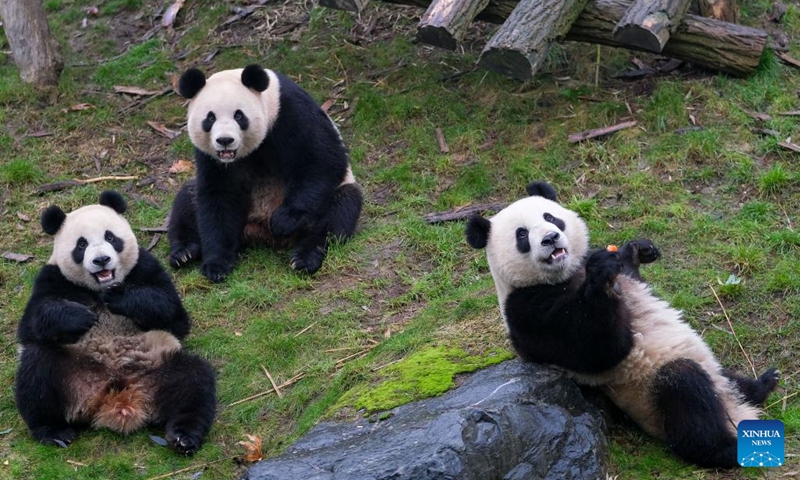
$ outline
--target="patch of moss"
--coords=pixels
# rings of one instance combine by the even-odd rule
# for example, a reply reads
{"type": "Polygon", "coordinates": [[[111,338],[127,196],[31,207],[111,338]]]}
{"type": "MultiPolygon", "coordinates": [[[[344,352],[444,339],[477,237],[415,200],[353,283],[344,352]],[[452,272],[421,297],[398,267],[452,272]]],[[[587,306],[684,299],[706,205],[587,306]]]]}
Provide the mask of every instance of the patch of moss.
{"type": "Polygon", "coordinates": [[[352,406],[358,410],[364,410],[367,414],[390,409],[416,400],[440,395],[455,386],[454,379],[456,374],[470,372],[496,364],[514,357],[511,352],[504,350],[495,350],[484,356],[473,356],[461,349],[450,347],[433,347],[416,353],[384,370],[384,381],[375,387],[358,387],[346,393],[333,409],[338,409],[347,406],[352,406]]]}

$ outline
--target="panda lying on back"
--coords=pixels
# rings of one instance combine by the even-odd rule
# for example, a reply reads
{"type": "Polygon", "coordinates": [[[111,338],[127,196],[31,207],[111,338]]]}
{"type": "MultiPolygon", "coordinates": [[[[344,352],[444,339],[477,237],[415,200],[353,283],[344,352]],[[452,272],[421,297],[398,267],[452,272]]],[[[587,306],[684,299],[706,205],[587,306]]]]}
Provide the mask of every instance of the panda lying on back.
{"type": "Polygon", "coordinates": [[[638,265],[655,261],[660,253],[649,240],[634,240],[614,252],[603,250],[589,252],[587,227],[577,214],[556,203],[556,191],[546,183],[536,181],[527,187],[530,197],[515,202],[489,219],[475,215],[469,219],[466,230],[467,242],[474,248],[485,248],[511,343],[523,360],[562,366],[580,383],[599,387],[647,432],[667,442],[675,454],[688,461],[705,467],[733,467],[737,465],[737,425],[743,419],[757,419],[763,402],[778,384],[777,370],[770,369],[757,379],[746,379],[723,369],[701,337],[681,319],[681,313],[653,295],[649,286],[639,277],[638,265]]]}
{"type": "Polygon", "coordinates": [[[42,225],[45,232],[55,236],[53,254],[36,278],[32,293],[18,328],[20,362],[16,378],[16,403],[33,436],[41,442],[65,447],[75,439],[77,427],[91,426],[127,434],[147,424],[166,427],[166,439],[178,453],[191,454],[199,449],[213,422],[216,406],[214,371],[205,360],[183,352],[179,340],[189,333],[190,320],[168,275],[150,253],[140,248],[128,223],[121,215],[126,209],[125,201],[117,192],[107,191],[101,194],[99,205],[87,205],[66,215],[58,206],[50,206],[42,215],[42,225]]]}
{"type": "Polygon", "coordinates": [[[180,78],[178,92],[190,100],[188,110],[188,132],[195,148],[196,180],[188,183],[180,190],[174,201],[168,233],[171,248],[170,263],[174,268],[202,258],[201,272],[213,282],[222,282],[234,267],[240,247],[245,244],[263,244],[294,247],[291,264],[298,271],[313,273],[319,269],[326,254],[329,236],[345,240],[353,235],[363,203],[361,190],[352,173],[345,145],[334,123],[306,92],[286,77],[255,65],[241,69],[221,71],[208,78],[198,69],[189,69],[180,78]]]}

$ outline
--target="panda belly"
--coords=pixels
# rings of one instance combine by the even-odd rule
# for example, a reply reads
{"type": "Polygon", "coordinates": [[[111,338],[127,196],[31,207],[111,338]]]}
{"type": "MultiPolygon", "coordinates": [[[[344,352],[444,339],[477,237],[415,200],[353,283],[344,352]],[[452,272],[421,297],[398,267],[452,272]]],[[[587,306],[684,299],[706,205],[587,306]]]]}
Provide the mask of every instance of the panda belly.
{"type": "Polygon", "coordinates": [[[152,396],[157,386],[157,379],[151,373],[165,362],[170,355],[181,348],[180,342],[169,332],[157,330],[142,332],[128,319],[105,311],[99,312],[97,324],[78,342],[67,347],[71,360],[65,382],[67,389],[66,395],[68,404],[66,415],[68,422],[88,423],[97,428],[106,428],[122,433],[129,433],[145,425],[150,418],[152,396]]]}
{"type": "Polygon", "coordinates": [[[681,317],[681,313],[653,295],[648,285],[621,275],[618,279],[623,292],[623,297],[631,313],[634,336],[634,345],[629,355],[616,367],[599,375],[576,375],[576,380],[583,383],[600,386],[611,399],[649,434],[664,439],[663,419],[657,409],[653,391],[653,381],[661,368],[676,359],[690,359],[699,364],[712,381],[716,393],[727,413],[729,431],[736,436],[736,427],[741,420],[758,418],[760,410],[744,402],[740,393],[731,380],[722,375],[722,368],[705,342],[681,317]]]}
{"type": "Polygon", "coordinates": [[[270,222],[273,214],[283,202],[285,194],[285,189],[282,181],[278,178],[266,177],[253,186],[251,193],[251,204],[243,236],[246,244],[265,244],[275,247],[281,247],[291,245],[291,241],[287,239],[275,239],[271,233],[270,222]]]}

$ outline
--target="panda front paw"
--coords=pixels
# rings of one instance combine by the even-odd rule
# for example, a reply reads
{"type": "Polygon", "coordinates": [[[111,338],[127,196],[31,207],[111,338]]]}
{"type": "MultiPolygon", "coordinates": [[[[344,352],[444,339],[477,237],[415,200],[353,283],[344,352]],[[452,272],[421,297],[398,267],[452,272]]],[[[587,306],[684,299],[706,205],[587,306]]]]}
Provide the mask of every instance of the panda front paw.
{"type": "Polygon", "coordinates": [[[661,255],[654,243],[648,239],[636,239],[625,244],[620,250],[620,256],[628,259],[635,265],[652,263],[659,259],[661,255]]]}
{"type": "Polygon", "coordinates": [[[111,312],[117,314],[123,314],[128,313],[124,303],[125,297],[125,288],[123,283],[117,282],[101,293],[101,299],[111,312]]]}
{"type": "Polygon", "coordinates": [[[320,248],[313,248],[315,249],[298,251],[293,254],[291,261],[291,265],[293,269],[306,274],[313,274],[321,268],[322,263],[326,255],[324,250],[320,248]]]}
{"type": "Polygon", "coordinates": [[[298,233],[305,223],[304,212],[298,210],[292,207],[282,205],[273,213],[270,222],[270,229],[273,236],[280,238],[286,238],[291,237],[298,233]]]}
{"type": "Polygon", "coordinates": [[[619,294],[619,287],[616,281],[616,277],[621,272],[623,264],[617,252],[611,252],[604,249],[595,252],[590,256],[586,264],[586,283],[589,295],[600,293],[611,294],[611,292],[619,294]]]}
{"type": "Polygon", "coordinates": [[[207,261],[202,264],[201,270],[202,274],[212,282],[217,283],[223,282],[233,270],[234,266],[233,262],[219,261],[207,261]]]}
{"type": "Polygon", "coordinates": [[[766,391],[771,392],[776,389],[779,383],[780,376],[780,372],[774,368],[770,368],[762,374],[759,378],[759,380],[766,391]]]}
{"type": "Polygon", "coordinates": [[[35,428],[31,432],[32,436],[43,444],[57,446],[64,448],[68,447],[77,437],[77,432],[71,428],[63,428],[61,429],[48,426],[35,428]]]}
{"type": "Polygon", "coordinates": [[[172,267],[177,269],[194,261],[200,258],[200,251],[201,253],[200,245],[195,243],[191,243],[184,246],[173,248],[170,254],[169,262],[172,267]]]}
{"type": "Polygon", "coordinates": [[[61,324],[61,329],[59,337],[62,342],[68,344],[77,342],[88,330],[94,326],[98,319],[98,315],[86,306],[80,303],[71,301],[64,301],[61,312],[61,317],[64,321],[61,324]]]}
{"type": "Polygon", "coordinates": [[[189,456],[194,454],[199,450],[202,445],[203,439],[196,435],[184,432],[180,430],[175,430],[166,432],[166,439],[174,450],[180,454],[189,456]]]}

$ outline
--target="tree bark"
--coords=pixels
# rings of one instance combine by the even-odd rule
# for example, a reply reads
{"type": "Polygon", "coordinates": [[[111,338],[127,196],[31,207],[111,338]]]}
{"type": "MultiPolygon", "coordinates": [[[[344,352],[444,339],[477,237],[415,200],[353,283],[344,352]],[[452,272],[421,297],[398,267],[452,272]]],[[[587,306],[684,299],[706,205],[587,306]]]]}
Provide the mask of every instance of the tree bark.
{"type": "Polygon", "coordinates": [[[671,34],[679,25],[689,6],[690,0],[635,0],[625,13],[623,17],[616,25],[613,31],[614,40],[622,44],[634,46],[649,51],[660,53],[669,39],[671,34]]]}
{"type": "Polygon", "coordinates": [[[360,12],[367,4],[369,0],[320,0],[319,5],[324,7],[355,12],[360,12]]]}
{"type": "Polygon", "coordinates": [[[0,0],[0,15],[3,20],[5,33],[10,45],[13,56],[22,80],[38,87],[56,86],[63,67],[63,62],[57,41],[51,34],[45,13],[40,0],[0,0]]]}
{"type": "Polygon", "coordinates": [[[553,42],[559,41],[566,35],[572,24],[584,8],[587,0],[520,0],[506,20],[484,48],[478,63],[480,67],[524,81],[530,79],[545,59],[553,42]]]}
{"type": "MultiPolygon", "coordinates": [[[[759,63],[767,42],[767,33],[763,30],[687,14],[662,50],[663,55],[690,62],[704,67],[737,75],[746,75],[753,72],[759,63]]],[[[617,47],[637,48],[624,45],[614,40],[612,33],[613,29],[633,2],[632,0],[589,0],[585,8],[566,35],[565,40],[602,44],[617,47]]],[[[490,0],[488,5],[476,18],[481,20],[499,24],[504,22],[517,4],[517,0],[490,0]]],[[[431,0],[384,0],[390,3],[428,7],[431,0]]]]}
{"type": "Polygon", "coordinates": [[[465,37],[469,26],[479,12],[485,8],[490,0],[433,0],[423,15],[419,24],[416,37],[418,41],[439,47],[454,50],[459,42],[465,37]]]}

